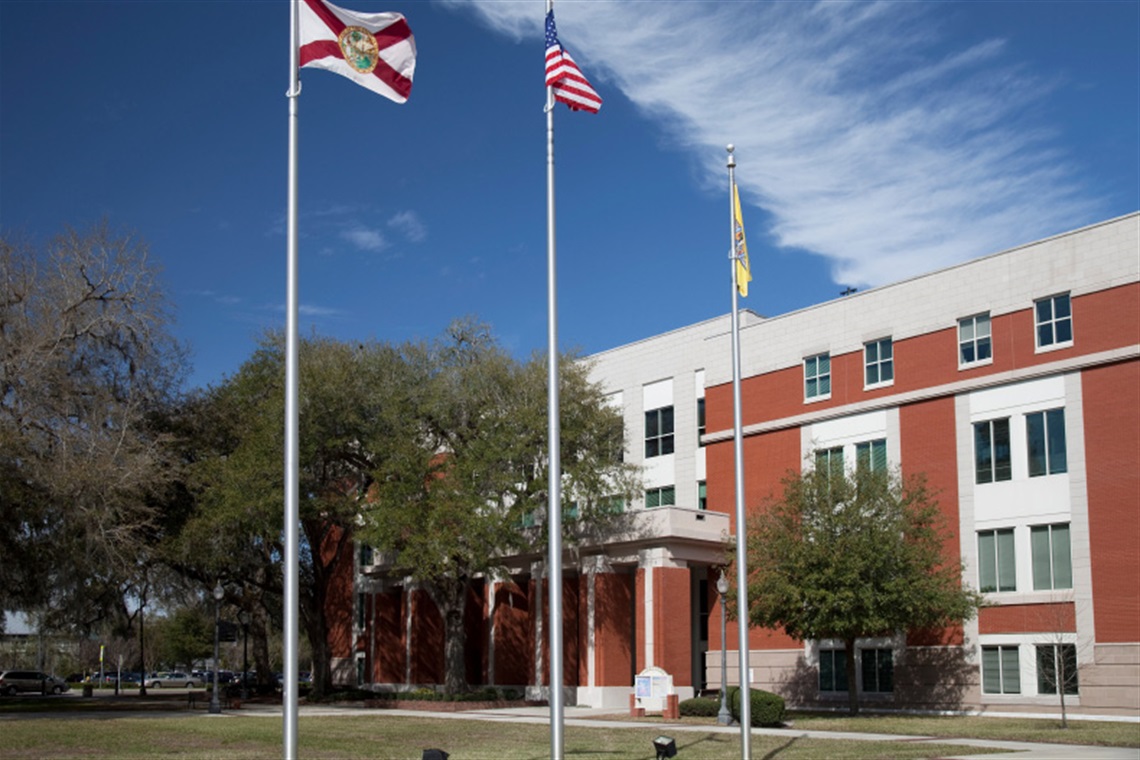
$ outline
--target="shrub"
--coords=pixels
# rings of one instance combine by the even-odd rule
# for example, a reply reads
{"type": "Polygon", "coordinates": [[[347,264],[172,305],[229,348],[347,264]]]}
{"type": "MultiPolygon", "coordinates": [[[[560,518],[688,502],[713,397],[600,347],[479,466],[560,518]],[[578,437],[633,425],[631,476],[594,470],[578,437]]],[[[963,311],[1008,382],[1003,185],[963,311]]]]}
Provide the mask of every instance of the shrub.
{"type": "Polygon", "coordinates": [[[714,717],[718,715],[720,706],[719,699],[708,697],[696,697],[679,702],[679,711],[681,716],[698,717],[714,717]]]}
{"type": "MultiPolygon", "coordinates": [[[[751,689],[750,710],[751,723],[753,727],[770,726],[777,726],[782,724],[786,713],[785,701],[781,696],[758,689],[751,689]]],[[[740,718],[740,687],[730,687],[728,696],[733,719],[739,722],[740,718]]]]}

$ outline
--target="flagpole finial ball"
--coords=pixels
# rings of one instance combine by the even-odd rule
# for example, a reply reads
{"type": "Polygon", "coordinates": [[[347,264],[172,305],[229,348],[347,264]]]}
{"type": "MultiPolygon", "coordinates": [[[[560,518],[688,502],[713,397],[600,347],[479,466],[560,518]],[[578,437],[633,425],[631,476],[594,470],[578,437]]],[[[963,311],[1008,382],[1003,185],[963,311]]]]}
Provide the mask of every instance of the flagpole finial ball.
{"type": "Polygon", "coordinates": [[[729,143],[726,147],[728,153],[730,153],[730,154],[734,152],[734,145],[729,143]]]}

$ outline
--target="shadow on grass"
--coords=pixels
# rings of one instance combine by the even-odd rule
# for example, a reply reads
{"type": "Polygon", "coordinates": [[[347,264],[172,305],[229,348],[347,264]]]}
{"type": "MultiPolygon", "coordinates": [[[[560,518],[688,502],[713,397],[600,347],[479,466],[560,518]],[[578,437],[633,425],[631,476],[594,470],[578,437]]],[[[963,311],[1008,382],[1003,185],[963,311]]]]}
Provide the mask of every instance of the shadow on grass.
{"type": "Polygon", "coordinates": [[[792,747],[801,737],[795,736],[789,739],[786,743],[781,746],[775,748],[763,756],[762,760],[771,760],[777,757],[786,750],[792,747]]]}

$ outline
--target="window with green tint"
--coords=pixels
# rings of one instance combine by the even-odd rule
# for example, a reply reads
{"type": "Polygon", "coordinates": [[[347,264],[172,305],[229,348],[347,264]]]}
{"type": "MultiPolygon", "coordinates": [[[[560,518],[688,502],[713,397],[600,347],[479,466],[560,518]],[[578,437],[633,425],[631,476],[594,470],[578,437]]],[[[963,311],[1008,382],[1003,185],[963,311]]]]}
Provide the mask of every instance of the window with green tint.
{"type": "Polygon", "coordinates": [[[982,646],[982,680],[983,692],[989,694],[1020,694],[1020,671],[1018,647],[1014,645],[1007,646],[982,646]]]}
{"type": "Polygon", "coordinates": [[[675,490],[674,486],[665,486],[663,487],[646,489],[646,507],[672,506],[675,505],[675,490]]]}
{"type": "Polygon", "coordinates": [[[862,683],[862,687],[864,692],[887,693],[893,692],[893,651],[889,649],[864,649],[860,651],[862,683]]]}
{"type": "Polygon", "coordinates": [[[1041,348],[1071,343],[1073,339],[1073,329],[1070,297],[1067,293],[1052,296],[1035,301],[1035,315],[1037,348],[1041,348]]]}
{"type": "Polygon", "coordinates": [[[1079,694],[1076,649],[1074,644],[1048,644],[1036,646],[1038,694],[1058,694],[1058,687],[1062,687],[1066,695],[1075,695],[1079,694]]]}
{"type": "Polygon", "coordinates": [[[645,412],[645,457],[650,458],[674,453],[674,431],[673,406],[668,406],[645,412]]]}
{"type": "Polygon", "coordinates": [[[826,474],[829,477],[834,477],[842,474],[844,465],[843,452],[843,447],[835,447],[826,449],[820,449],[815,452],[815,461],[816,471],[826,474]]]}
{"type": "Polygon", "coordinates": [[[846,692],[848,688],[846,668],[846,651],[841,649],[828,649],[819,651],[819,691],[824,692],[846,692]]]}
{"type": "Polygon", "coordinates": [[[979,590],[983,592],[1003,592],[1016,590],[1016,571],[1014,533],[1012,528],[996,530],[979,531],[977,535],[978,544],[979,590]]]}
{"type": "Polygon", "coordinates": [[[706,481],[698,481],[698,508],[701,510],[707,510],[707,488],[706,481]]]}
{"type": "Polygon", "coordinates": [[[856,462],[856,472],[862,472],[868,471],[873,473],[886,472],[887,466],[886,439],[879,439],[855,444],[856,462]]]}
{"type": "Polygon", "coordinates": [[[1035,590],[1069,589],[1073,587],[1069,523],[1048,525],[1030,527],[1033,582],[1035,590]]]}
{"type": "Polygon", "coordinates": [[[992,357],[991,330],[990,317],[988,313],[964,318],[959,320],[959,365],[963,366],[991,361],[992,357]]]}
{"type": "Polygon", "coordinates": [[[827,352],[804,359],[805,396],[805,400],[816,398],[826,398],[830,396],[831,387],[830,366],[830,357],[827,352]]]}
{"type": "Polygon", "coordinates": [[[893,370],[893,344],[891,338],[884,338],[864,344],[865,356],[865,385],[870,386],[891,383],[894,377],[893,370]]]}
{"type": "Polygon", "coordinates": [[[1067,454],[1064,415],[1062,408],[1027,414],[1026,423],[1029,476],[1034,477],[1067,472],[1067,454]]]}
{"type": "Polygon", "coordinates": [[[1012,478],[1009,418],[1003,418],[974,423],[976,483],[981,484],[1008,480],[1012,478]]]}

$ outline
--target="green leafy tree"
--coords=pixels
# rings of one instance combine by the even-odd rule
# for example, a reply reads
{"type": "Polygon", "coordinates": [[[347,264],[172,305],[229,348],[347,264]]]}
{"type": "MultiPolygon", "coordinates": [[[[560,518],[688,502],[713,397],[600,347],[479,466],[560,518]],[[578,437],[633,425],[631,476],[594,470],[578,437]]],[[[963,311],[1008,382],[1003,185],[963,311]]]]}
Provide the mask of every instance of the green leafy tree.
{"type": "MultiPolygon", "coordinates": [[[[445,634],[445,691],[452,694],[466,689],[464,614],[470,580],[501,568],[506,558],[545,543],[548,476],[546,358],[537,355],[522,364],[503,352],[483,325],[459,320],[439,342],[409,348],[406,353],[418,383],[401,410],[413,432],[403,435],[389,456],[377,458],[369,500],[358,536],[390,556],[395,574],[410,576],[429,593],[443,618],[445,634]]],[[[622,518],[613,507],[616,499],[630,499],[640,486],[638,472],[621,461],[623,426],[620,412],[607,403],[600,387],[588,380],[589,366],[570,357],[560,358],[561,455],[564,501],[564,538],[571,542],[587,540],[614,526],[622,518]]]]}
{"type": "Polygon", "coordinates": [[[150,624],[149,638],[155,651],[155,659],[160,662],[190,671],[195,661],[212,656],[214,625],[213,617],[200,607],[181,607],[165,618],[159,618],[150,624]]]}
{"type": "MultiPolygon", "coordinates": [[[[283,541],[284,345],[280,335],[270,335],[234,376],[194,401],[172,425],[184,433],[189,472],[172,513],[177,515],[176,535],[163,546],[163,558],[210,588],[219,580],[227,590],[227,601],[241,605],[253,615],[255,635],[263,634],[269,612],[281,613],[283,541]]],[[[351,560],[352,532],[376,461],[389,449],[389,443],[411,433],[401,418],[402,395],[416,388],[397,350],[379,343],[349,344],[326,338],[309,338],[300,342],[299,505],[301,530],[300,621],[313,651],[314,693],[323,694],[331,686],[327,603],[337,565],[351,560]]],[[[255,656],[269,651],[255,642],[255,656]]]]}
{"type": "Polygon", "coordinates": [[[890,635],[902,630],[927,629],[960,623],[974,616],[983,599],[976,591],[962,585],[962,565],[944,549],[956,546],[933,497],[920,478],[902,482],[899,476],[862,468],[854,473],[828,473],[822,468],[785,478],[783,497],[749,519],[747,530],[749,614],[752,625],[782,629],[797,639],[838,639],[844,641],[850,712],[859,712],[855,649],[857,638],[890,635]]]}

